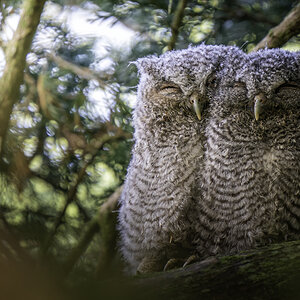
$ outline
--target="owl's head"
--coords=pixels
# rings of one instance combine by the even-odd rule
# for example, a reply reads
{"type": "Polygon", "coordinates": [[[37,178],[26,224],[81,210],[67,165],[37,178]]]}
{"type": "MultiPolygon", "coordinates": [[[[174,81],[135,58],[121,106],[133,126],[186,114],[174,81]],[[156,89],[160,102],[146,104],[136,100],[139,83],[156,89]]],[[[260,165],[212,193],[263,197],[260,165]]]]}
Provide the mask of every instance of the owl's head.
{"type": "Polygon", "coordinates": [[[210,99],[214,94],[214,90],[218,82],[224,80],[231,81],[237,80],[236,66],[240,64],[241,58],[246,55],[236,47],[216,46],[208,46],[202,45],[197,47],[193,47],[183,50],[167,52],[159,57],[151,56],[140,59],[136,62],[141,77],[139,86],[137,107],[142,109],[152,119],[163,117],[177,117],[177,121],[186,121],[193,122],[205,119],[207,112],[207,106],[209,106],[210,99]]]}
{"type": "Polygon", "coordinates": [[[249,55],[250,62],[248,76],[247,85],[249,98],[254,102],[254,115],[256,119],[263,121],[268,119],[277,117],[281,118],[287,114],[291,115],[294,110],[298,111],[300,107],[300,52],[291,52],[280,49],[265,49],[249,55]]]}
{"type": "Polygon", "coordinates": [[[238,129],[251,130],[255,132],[262,131],[271,131],[276,128],[282,126],[286,121],[290,120],[296,124],[300,109],[300,53],[287,51],[278,49],[265,49],[249,55],[240,56],[239,61],[235,66],[235,76],[226,76],[226,72],[222,71],[218,84],[213,91],[214,95],[211,102],[211,115],[223,122],[230,124],[238,129]]]}

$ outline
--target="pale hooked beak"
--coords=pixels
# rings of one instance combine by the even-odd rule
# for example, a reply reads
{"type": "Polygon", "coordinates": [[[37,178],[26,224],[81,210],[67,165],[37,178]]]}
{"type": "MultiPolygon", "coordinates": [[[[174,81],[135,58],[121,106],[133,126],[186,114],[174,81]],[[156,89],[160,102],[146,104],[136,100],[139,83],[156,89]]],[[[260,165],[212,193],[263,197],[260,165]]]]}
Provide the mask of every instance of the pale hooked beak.
{"type": "Polygon", "coordinates": [[[200,103],[199,96],[195,93],[193,94],[192,94],[190,99],[193,104],[193,107],[197,116],[198,119],[201,120],[202,105],[200,105],[200,103]]]}
{"type": "Polygon", "coordinates": [[[262,103],[264,102],[265,98],[263,94],[261,93],[257,95],[256,95],[254,99],[254,112],[255,120],[257,121],[259,120],[259,116],[261,112],[262,108],[262,103]]]}

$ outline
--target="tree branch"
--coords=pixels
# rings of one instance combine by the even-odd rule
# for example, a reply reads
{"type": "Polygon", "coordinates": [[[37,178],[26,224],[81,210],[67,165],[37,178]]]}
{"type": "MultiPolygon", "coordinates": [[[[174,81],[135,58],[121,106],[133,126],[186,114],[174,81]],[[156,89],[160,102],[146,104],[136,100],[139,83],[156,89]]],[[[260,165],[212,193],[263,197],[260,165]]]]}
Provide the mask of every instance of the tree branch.
{"type": "Polygon", "coordinates": [[[300,33],[300,4],[299,4],[291,10],[291,11],[284,19],[279,25],[271,29],[266,37],[256,45],[256,47],[251,51],[257,51],[263,48],[273,48],[280,47],[286,43],[290,38],[300,33]]]}
{"type": "Polygon", "coordinates": [[[187,5],[188,0],[180,0],[178,3],[171,26],[171,30],[172,34],[170,40],[168,44],[167,49],[170,50],[174,49],[176,42],[178,38],[179,30],[179,28],[182,22],[182,20],[184,16],[184,11],[187,5]]]}
{"type": "Polygon", "coordinates": [[[279,244],[275,244],[234,255],[212,258],[194,264],[187,267],[167,272],[162,272],[142,277],[136,278],[133,283],[141,298],[152,299],[212,299],[216,300],[249,299],[262,299],[266,300],[283,299],[297,299],[300,291],[299,285],[300,273],[300,241],[296,241],[279,244]]]}
{"type": "Polygon", "coordinates": [[[89,80],[94,80],[98,82],[100,86],[100,87],[104,88],[106,85],[104,81],[94,72],[88,68],[86,67],[79,66],[67,61],[62,58],[51,53],[50,53],[46,56],[61,68],[69,71],[77,75],[82,78],[89,80]]]}
{"type": "Polygon", "coordinates": [[[101,247],[99,264],[97,272],[100,273],[104,270],[106,270],[111,260],[112,255],[115,251],[115,242],[116,238],[115,227],[115,222],[112,222],[113,218],[112,214],[116,210],[119,198],[122,192],[123,186],[117,188],[114,193],[110,196],[100,208],[98,214],[86,225],[86,229],[84,233],[81,237],[76,248],[74,248],[68,257],[65,261],[62,268],[65,276],[70,272],[77,261],[87,248],[96,233],[100,230],[102,238],[102,247],[101,247]]]}
{"type": "Polygon", "coordinates": [[[117,215],[118,201],[121,195],[123,188],[123,184],[109,197],[108,201],[105,202],[100,209],[99,214],[98,222],[100,227],[101,241],[97,268],[96,273],[97,278],[101,278],[106,275],[111,266],[112,261],[115,257],[117,250],[116,244],[117,238],[117,228],[116,230],[117,222],[117,215]]]}
{"type": "Polygon", "coordinates": [[[55,221],[52,229],[49,233],[45,240],[44,244],[41,248],[41,254],[44,255],[47,253],[48,249],[51,244],[54,237],[59,227],[64,216],[68,206],[74,200],[79,185],[82,181],[86,173],[87,168],[94,160],[98,153],[103,147],[106,143],[114,141],[122,140],[128,138],[127,133],[118,128],[117,127],[117,131],[113,137],[109,134],[103,134],[103,136],[98,138],[98,139],[94,146],[97,146],[89,153],[93,156],[89,160],[84,163],[78,174],[76,182],[71,186],[67,194],[66,202],[62,211],[58,215],[55,221]]]}
{"type": "Polygon", "coordinates": [[[9,124],[10,115],[14,104],[19,98],[20,86],[23,81],[23,74],[26,62],[26,56],[30,49],[31,43],[39,23],[41,14],[46,0],[25,0],[23,4],[23,9],[18,26],[12,39],[7,46],[6,51],[6,64],[3,75],[0,81],[0,156],[3,148],[3,143],[9,124]]]}

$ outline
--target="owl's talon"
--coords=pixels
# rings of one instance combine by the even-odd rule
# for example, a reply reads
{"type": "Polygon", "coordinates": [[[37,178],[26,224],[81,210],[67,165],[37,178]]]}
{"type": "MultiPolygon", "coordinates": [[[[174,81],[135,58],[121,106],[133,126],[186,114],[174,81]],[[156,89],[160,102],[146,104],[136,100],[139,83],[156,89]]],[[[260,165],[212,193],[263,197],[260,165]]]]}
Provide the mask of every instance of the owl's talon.
{"type": "Polygon", "coordinates": [[[197,255],[192,255],[188,257],[183,266],[183,268],[184,268],[189,265],[199,260],[199,256],[197,255]]]}
{"type": "Polygon", "coordinates": [[[181,263],[180,262],[179,260],[175,258],[172,258],[168,260],[168,261],[165,265],[163,271],[168,271],[177,267],[179,267],[177,266],[181,263]]]}

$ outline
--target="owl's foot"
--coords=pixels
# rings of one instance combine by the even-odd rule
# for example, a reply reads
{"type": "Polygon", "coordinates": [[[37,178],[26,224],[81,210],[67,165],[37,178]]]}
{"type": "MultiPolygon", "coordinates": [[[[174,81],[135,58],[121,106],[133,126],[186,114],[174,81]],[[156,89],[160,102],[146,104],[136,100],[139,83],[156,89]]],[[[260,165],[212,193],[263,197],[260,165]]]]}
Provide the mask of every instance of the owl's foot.
{"type": "Polygon", "coordinates": [[[165,265],[163,271],[166,271],[181,267],[184,268],[189,265],[195,262],[200,260],[199,256],[196,254],[190,256],[186,259],[187,258],[173,258],[169,259],[167,263],[165,265]]]}
{"type": "Polygon", "coordinates": [[[139,265],[136,272],[138,274],[143,274],[155,272],[166,271],[182,267],[184,268],[189,265],[195,262],[200,260],[199,255],[198,257],[197,253],[186,258],[183,257],[171,258],[165,264],[165,259],[161,257],[145,256],[139,265]]]}
{"type": "Polygon", "coordinates": [[[151,257],[145,256],[139,265],[136,272],[138,274],[144,274],[149,273],[162,271],[164,264],[162,260],[155,257],[151,257]]]}

